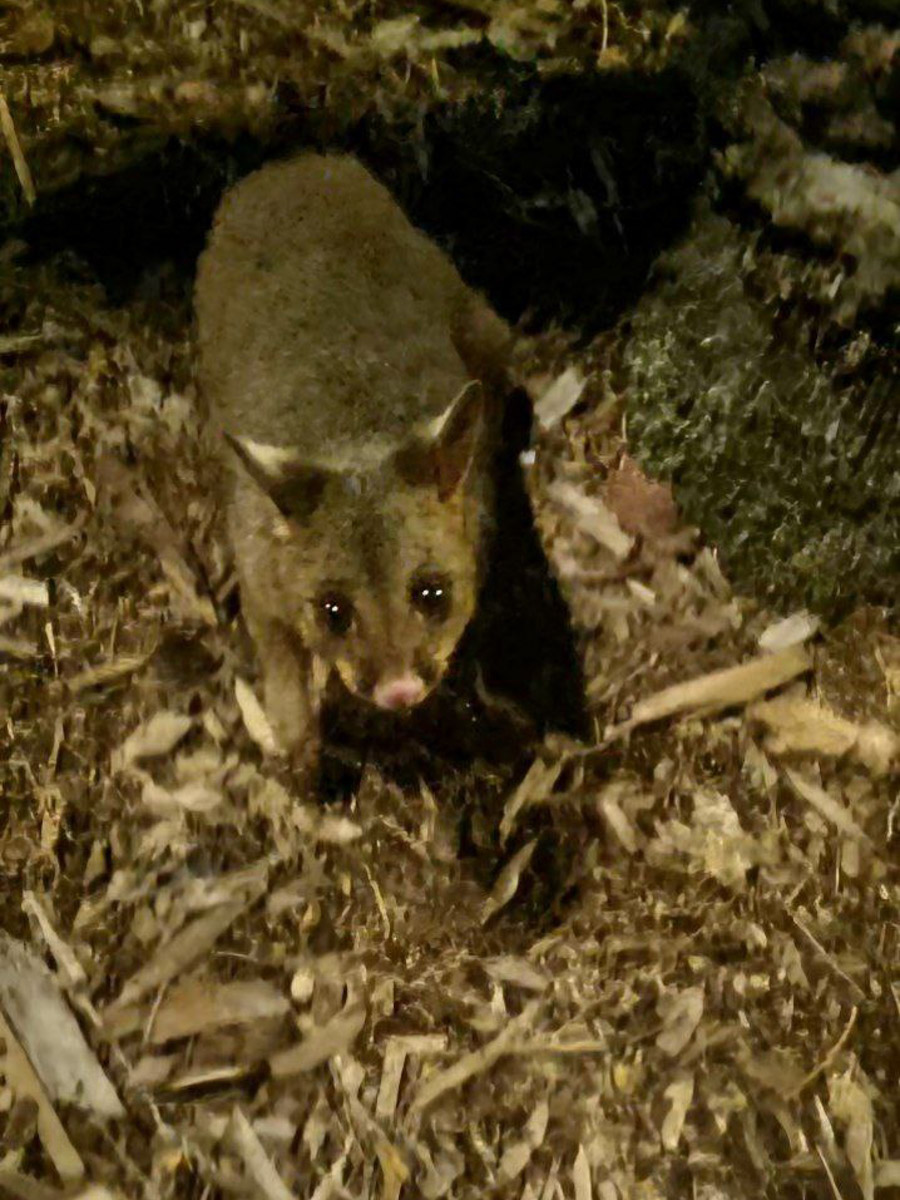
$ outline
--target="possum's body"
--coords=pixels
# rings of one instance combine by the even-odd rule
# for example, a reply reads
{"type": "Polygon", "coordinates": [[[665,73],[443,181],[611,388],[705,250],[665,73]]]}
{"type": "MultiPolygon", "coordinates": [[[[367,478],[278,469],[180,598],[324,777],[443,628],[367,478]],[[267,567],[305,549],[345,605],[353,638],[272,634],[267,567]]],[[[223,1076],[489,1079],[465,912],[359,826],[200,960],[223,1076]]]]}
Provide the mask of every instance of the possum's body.
{"type": "Polygon", "coordinates": [[[509,330],[469,288],[439,249],[411,225],[389,193],[352,158],[306,155],[261,169],[226,194],[199,266],[196,290],[200,383],[213,425],[229,440],[229,520],[246,618],[262,659],[269,715],[283,743],[298,747],[310,734],[318,694],[310,680],[335,666],[349,689],[389,709],[416,704],[438,681],[476,603],[483,522],[490,508],[489,460],[496,431],[509,330]]]}

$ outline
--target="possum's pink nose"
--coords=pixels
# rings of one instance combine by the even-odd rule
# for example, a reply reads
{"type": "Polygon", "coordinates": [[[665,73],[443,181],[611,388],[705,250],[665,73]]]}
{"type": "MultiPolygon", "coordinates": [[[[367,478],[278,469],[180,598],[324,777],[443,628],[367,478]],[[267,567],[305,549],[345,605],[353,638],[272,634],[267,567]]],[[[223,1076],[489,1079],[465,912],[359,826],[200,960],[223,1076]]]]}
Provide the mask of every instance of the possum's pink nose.
{"type": "Polygon", "coordinates": [[[382,681],[375,688],[373,694],[374,703],[382,709],[395,710],[411,707],[417,704],[425,695],[425,685],[421,678],[414,674],[408,674],[403,676],[382,681]]]}

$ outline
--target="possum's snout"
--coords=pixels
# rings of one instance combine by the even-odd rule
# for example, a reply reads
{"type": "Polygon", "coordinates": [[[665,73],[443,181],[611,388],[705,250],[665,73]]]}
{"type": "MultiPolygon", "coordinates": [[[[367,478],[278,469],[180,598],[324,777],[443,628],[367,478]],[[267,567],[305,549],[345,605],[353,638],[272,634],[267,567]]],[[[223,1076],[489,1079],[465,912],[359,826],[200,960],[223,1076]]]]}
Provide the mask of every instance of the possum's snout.
{"type": "Polygon", "coordinates": [[[425,697],[427,689],[422,678],[413,672],[397,677],[385,679],[378,683],[372,692],[372,701],[380,708],[394,711],[414,707],[425,697]]]}

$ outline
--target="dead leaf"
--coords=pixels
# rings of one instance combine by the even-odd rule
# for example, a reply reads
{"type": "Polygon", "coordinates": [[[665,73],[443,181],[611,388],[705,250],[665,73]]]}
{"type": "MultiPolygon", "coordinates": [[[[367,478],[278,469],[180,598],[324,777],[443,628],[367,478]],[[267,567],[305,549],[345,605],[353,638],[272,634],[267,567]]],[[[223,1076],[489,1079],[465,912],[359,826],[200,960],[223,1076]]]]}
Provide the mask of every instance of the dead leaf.
{"type": "Polygon", "coordinates": [[[282,750],[260,702],[247,681],[240,677],[235,678],[235,696],[247,731],[252,739],[266,754],[279,755],[282,750]]]}
{"type": "Polygon", "coordinates": [[[534,402],[534,412],[542,429],[548,430],[557,424],[575,408],[582,396],[587,380],[576,366],[571,366],[555,379],[534,402]]]}
{"type": "Polygon", "coordinates": [[[847,809],[827,793],[824,788],[803,776],[799,773],[788,768],[785,773],[796,793],[836,827],[844,835],[865,844],[871,844],[871,840],[856,822],[847,809]]]}
{"type": "Polygon", "coordinates": [[[168,711],[160,711],[132,732],[120,748],[113,756],[113,770],[122,770],[144,759],[164,756],[170,753],[186,735],[194,723],[191,717],[168,711]]]}
{"type": "Polygon", "coordinates": [[[363,1004],[352,1004],[336,1016],[307,1035],[299,1045],[280,1051],[270,1057],[269,1063],[274,1078],[285,1078],[310,1071],[338,1054],[346,1053],[364,1027],[366,1019],[366,1010],[363,1004]]]}
{"type": "Polygon", "coordinates": [[[680,1074],[665,1090],[664,1096],[670,1105],[662,1124],[660,1134],[663,1147],[669,1152],[675,1152],[680,1141],[687,1113],[693,1099],[694,1087],[694,1076],[690,1073],[680,1074]]]}
{"type": "Polygon", "coordinates": [[[248,883],[242,896],[217,906],[199,916],[183,928],[125,983],[117,1000],[104,1011],[104,1021],[112,1021],[118,1011],[130,1005],[175,978],[215,943],[244,911],[265,892],[268,880],[262,879],[254,883],[248,883]]]}
{"type": "Polygon", "coordinates": [[[414,1094],[410,1108],[410,1113],[421,1113],[447,1092],[461,1087],[471,1078],[488,1070],[501,1058],[515,1050],[525,1032],[532,1028],[539,1010],[540,1002],[535,1000],[530,1002],[518,1016],[512,1019],[496,1037],[479,1049],[464,1055],[451,1066],[427,1076],[421,1080],[414,1094]]]}
{"type": "Polygon", "coordinates": [[[622,459],[619,466],[610,470],[604,492],[605,500],[623,530],[628,534],[651,540],[658,540],[671,534],[676,527],[678,516],[677,509],[669,486],[647,478],[632,459],[626,455],[622,459]]]}
{"type": "Polygon", "coordinates": [[[656,1044],[665,1053],[671,1057],[677,1057],[689,1043],[701,1020],[704,1009],[704,991],[702,987],[692,987],[679,992],[664,993],[658,1001],[657,1009],[663,1021],[664,1028],[656,1038],[656,1044]]]}
{"type": "Polygon", "coordinates": [[[482,906],[481,925],[485,924],[514,897],[519,885],[521,874],[528,866],[537,844],[537,839],[532,839],[520,848],[505,865],[499,874],[492,889],[491,893],[482,906]]]}

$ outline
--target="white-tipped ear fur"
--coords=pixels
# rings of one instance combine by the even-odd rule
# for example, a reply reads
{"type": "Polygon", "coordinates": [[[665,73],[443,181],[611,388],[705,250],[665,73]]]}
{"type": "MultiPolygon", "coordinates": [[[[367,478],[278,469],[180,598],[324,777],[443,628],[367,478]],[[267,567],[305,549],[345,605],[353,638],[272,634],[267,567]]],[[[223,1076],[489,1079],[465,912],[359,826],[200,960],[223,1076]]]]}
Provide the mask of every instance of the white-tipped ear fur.
{"type": "Polygon", "coordinates": [[[463,417],[466,410],[480,399],[481,385],[479,381],[474,379],[468,381],[460,390],[444,411],[431,421],[426,428],[426,439],[433,444],[441,444],[448,436],[452,436],[452,425],[463,417]]]}
{"type": "Polygon", "coordinates": [[[225,437],[241,459],[254,476],[261,476],[272,483],[276,483],[283,479],[291,467],[298,465],[298,456],[295,449],[258,442],[250,438],[236,437],[226,433],[225,437]]]}
{"type": "Polygon", "coordinates": [[[293,518],[307,518],[318,505],[330,474],[329,469],[302,461],[296,450],[257,442],[251,439],[234,437],[226,432],[225,438],[256,485],[267,494],[283,515],[293,518]]]}

